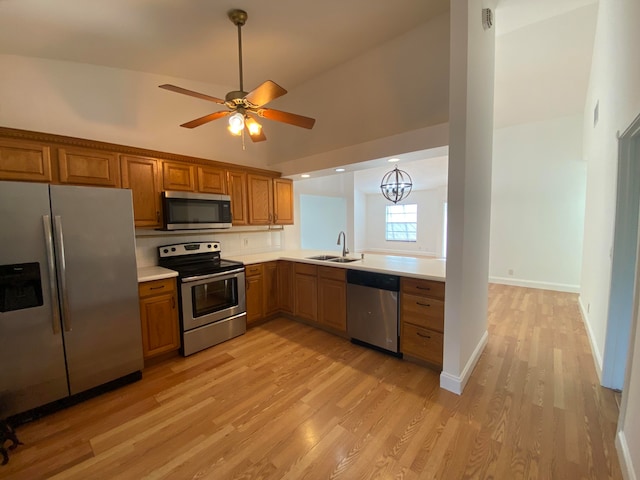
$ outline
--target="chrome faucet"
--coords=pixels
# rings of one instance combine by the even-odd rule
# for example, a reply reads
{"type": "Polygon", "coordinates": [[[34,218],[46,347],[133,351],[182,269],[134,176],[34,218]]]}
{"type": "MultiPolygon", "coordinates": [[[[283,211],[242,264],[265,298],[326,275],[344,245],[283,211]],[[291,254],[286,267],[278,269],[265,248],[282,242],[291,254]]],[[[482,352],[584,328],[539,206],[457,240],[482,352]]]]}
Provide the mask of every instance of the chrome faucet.
{"type": "Polygon", "coordinates": [[[343,245],[342,253],[342,257],[345,257],[349,252],[349,251],[346,245],[346,235],[344,231],[340,231],[338,235],[337,241],[337,245],[341,245],[340,236],[342,235],[343,240],[342,247],[343,245]]]}

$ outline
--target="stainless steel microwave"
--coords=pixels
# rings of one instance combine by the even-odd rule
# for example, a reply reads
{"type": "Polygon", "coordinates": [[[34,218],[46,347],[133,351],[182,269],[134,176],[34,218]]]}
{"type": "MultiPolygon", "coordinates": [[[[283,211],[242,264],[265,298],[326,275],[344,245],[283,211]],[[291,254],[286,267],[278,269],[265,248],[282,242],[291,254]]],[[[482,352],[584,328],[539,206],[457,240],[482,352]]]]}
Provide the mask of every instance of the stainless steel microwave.
{"type": "Polygon", "coordinates": [[[231,228],[232,222],[230,196],[226,195],[165,191],[162,195],[164,222],[164,230],[179,230],[225,228],[231,228]]]}

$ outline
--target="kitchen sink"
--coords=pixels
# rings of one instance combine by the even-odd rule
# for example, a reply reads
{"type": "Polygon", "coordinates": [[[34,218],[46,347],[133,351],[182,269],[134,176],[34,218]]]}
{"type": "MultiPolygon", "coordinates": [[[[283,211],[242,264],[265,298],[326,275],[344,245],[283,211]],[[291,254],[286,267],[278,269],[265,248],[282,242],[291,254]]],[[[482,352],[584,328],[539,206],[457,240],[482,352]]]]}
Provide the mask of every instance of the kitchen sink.
{"type": "Polygon", "coordinates": [[[307,257],[307,259],[319,260],[323,260],[336,261],[334,260],[339,258],[340,257],[328,255],[319,255],[317,256],[307,257]]]}
{"type": "Polygon", "coordinates": [[[356,258],[342,257],[338,257],[334,258],[327,261],[338,263],[348,263],[356,261],[361,259],[356,258]]]}

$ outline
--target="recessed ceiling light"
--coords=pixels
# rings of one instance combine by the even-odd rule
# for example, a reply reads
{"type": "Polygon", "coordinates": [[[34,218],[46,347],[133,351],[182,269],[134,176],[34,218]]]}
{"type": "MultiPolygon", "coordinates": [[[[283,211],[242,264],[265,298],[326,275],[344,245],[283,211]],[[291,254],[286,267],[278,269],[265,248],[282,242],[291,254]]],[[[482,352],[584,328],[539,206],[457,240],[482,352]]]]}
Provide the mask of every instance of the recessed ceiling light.
{"type": "Polygon", "coordinates": [[[397,158],[390,158],[392,159],[388,159],[388,162],[393,163],[398,162],[401,160],[397,158]]]}
{"type": "Polygon", "coordinates": [[[308,174],[302,174],[301,177],[304,178],[308,178],[311,176],[308,174]]]}
{"type": "Polygon", "coordinates": [[[344,172],[345,170],[345,168],[336,168],[335,171],[338,172],[344,172]]]}

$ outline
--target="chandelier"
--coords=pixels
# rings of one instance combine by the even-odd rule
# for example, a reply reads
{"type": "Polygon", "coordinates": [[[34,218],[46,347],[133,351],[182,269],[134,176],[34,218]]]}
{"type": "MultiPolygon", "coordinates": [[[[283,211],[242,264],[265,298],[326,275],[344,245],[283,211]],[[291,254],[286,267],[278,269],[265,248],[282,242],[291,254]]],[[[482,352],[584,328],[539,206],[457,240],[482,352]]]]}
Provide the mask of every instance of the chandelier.
{"type": "Polygon", "coordinates": [[[412,180],[408,173],[398,169],[397,166],[392,170],[383,176],[380,187],[384,197],[395,204],[407,197],[411,193],[412,187],[412,180]]]}

